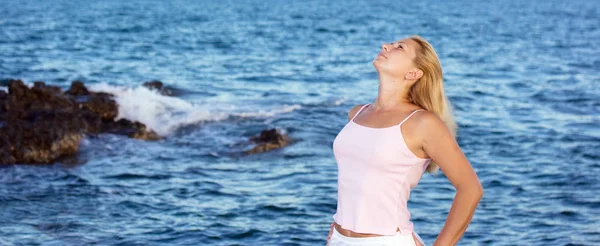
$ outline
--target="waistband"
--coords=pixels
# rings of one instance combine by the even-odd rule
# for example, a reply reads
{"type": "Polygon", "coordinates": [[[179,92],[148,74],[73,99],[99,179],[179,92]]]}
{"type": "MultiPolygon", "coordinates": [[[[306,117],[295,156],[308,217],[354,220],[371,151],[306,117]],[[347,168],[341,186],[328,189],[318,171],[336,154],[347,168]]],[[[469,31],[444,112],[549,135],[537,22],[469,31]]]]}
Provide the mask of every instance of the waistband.
{"type": "Polygon", "coordinates": [[[410,236],[412,240],[412,235],[404,235],[399,231],[394,235],[387,235],[368,237],[350,237],[343,235],[334,227],[333,228],[333,233],[336,237],[341,238],[345,241],[350,242],[382,242],[393,241],[397,239],[399,237],[403,237],[410,236]]]}
{"type": "MultiPolygon", "coordinates": [[[[399,231],[396,232],[395,235],[386,235],[370,237],[350,237],[343,235],[333,226],[332,238],[335,237],[340,239],[346,242],[361,243],[367,243],[378,242],[382,244],[386,243],[390,243],[390,245],[396,245],[397,241],[408,242],[414,245],[414,240],[412,234],[406,234],[408,235],[403,234],[399,231]]],[[[425,242],[422,239],[415,231],[414,234],[418,240],[422,244],[426,246],[425,242]]]]}

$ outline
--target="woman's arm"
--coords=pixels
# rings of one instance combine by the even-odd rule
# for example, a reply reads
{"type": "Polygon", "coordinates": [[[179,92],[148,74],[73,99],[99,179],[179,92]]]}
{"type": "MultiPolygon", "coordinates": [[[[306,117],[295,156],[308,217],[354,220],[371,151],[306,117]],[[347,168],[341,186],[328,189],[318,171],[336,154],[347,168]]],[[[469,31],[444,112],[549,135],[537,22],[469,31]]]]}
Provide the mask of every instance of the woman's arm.
{"type": "Polygon", "coordinates": [[[329,245],[330,240],[332,235],[332,233],[334,229],[334,223],[331,223],[330,228],[326,242],[327,242],[326,245],[326,246],[329,245]]]}
{"type": "Polygon", "coordinates": [[[423,124],[419,124],[419,132],[423,134],[423,149],[442,170],[445,175],[457,190],[446,221],[440,233],[436,239],[433,245],[438,246],[455,245],[465,232],[471,220],[477,206],[483,195],[483,189],[479,180],[471,165],[460,148],[457,142],[441,119],[433,114],[427,114],[423,119],[423,124]]]}

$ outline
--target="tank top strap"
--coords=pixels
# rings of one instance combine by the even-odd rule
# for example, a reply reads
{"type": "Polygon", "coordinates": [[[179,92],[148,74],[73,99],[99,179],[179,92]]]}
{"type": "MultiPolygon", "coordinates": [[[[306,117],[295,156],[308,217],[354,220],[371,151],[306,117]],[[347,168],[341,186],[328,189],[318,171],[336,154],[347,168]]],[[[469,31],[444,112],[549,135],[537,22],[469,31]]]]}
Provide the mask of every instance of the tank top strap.
{"type": "Polygon", "coordinates": [[[369,103],[364,105],[359,109],[359,110],[353,117],[351,120],[351,121],[355,119],[353,118],[356,118],[361,111],[367,106],[371,104],[369,103]]]}
{"type": "Polygon", "coordinates": [[[426,111],[423,109],[418,109],[414,111],[410,114],[403,120],[397,125],[400,126],[405,122],[413,115],[419,111],[426,111]]]}

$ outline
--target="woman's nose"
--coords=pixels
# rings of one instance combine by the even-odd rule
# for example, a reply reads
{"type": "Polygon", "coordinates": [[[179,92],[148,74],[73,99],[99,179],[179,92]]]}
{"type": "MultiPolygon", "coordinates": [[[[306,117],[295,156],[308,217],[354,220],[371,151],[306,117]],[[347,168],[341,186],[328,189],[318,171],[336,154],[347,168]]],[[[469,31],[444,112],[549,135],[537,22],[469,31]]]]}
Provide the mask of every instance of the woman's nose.
{"type": "Polygon", "coordinates": [[[388,47],[386,46],[389,44],[385,43],[383,44],[382,45],[382,50],[387,52],[388,51],[388,47]]]}

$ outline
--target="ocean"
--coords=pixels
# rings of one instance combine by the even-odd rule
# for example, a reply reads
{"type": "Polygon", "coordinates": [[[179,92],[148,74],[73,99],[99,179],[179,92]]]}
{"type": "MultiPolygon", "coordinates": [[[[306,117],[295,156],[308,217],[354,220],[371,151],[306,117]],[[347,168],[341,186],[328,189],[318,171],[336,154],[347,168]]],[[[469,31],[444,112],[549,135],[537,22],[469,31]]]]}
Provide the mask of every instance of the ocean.
{"type": "MultiPolygon", "coordinates": [[[[353,106],[375,101],[379,79],[371,62],[384,44],[415,34],[430,40],[442,62],[445,90],[455,108],[459,144],[481,180],[486,193],[459,245],[600,245],[600,41],[600,1],[471,1],[370,1],[364,0],[330,1],[225,0],[217,1],[0,1],[0,80],[23,79],[28,85],[38,80],[67,89],[73,80],[82,80],[91,90],[112,92],[119,104],[119,117],[142,122],[165,138],[158,141],[144,141],[111,134],[83,138],[77,156],[51,165],[16,165],[0,167],[0,245],[324,245],[337,202],[337,168],[332,149],[333,139],[347,122],[347,113],[353,106]],[[229,155],[244,148],[248,138],[267,128],[278,128],[296,142],[282,149],[246,156],[229,155]],[[158,80],[181,91],[176,97],[163,96],[140,85],[149,80],[158,80]]],[[[432,244],[444,223],[456,190],[443,174],[425,174],[412,193],[408,204],[416,230],[427,244],[432,244]]]]}

